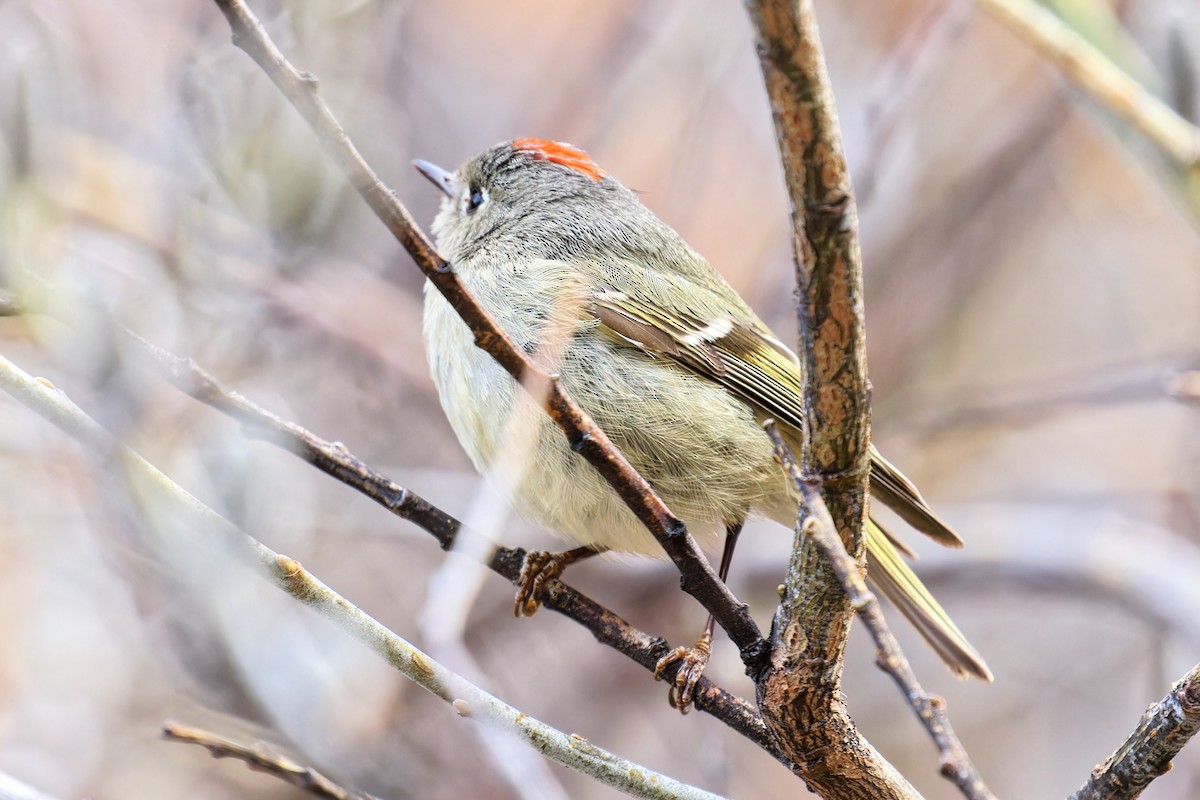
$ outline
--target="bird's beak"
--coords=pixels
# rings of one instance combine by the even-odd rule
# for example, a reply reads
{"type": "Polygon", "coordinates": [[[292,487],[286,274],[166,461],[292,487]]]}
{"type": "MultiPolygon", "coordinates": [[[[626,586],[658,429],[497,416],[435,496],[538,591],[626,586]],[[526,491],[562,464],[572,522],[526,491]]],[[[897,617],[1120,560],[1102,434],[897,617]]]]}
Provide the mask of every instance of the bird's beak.
{"type": "Polygon", "coordinates": [[[412,162],[416,169],[448,196],[455,197],[458,193],[458,187],[453,173],[425,160],[417,159],[412,162]]]}

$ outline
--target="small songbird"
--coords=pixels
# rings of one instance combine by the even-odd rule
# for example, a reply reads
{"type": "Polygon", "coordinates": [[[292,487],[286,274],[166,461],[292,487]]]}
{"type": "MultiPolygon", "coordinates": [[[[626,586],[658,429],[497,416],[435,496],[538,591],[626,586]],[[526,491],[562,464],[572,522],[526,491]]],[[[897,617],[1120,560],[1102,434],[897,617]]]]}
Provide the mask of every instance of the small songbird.
{"type": "MultiPolygon", "coordinates": [[[[799,361],[703,257],[584,152],[568,144],[539,139],[520,139],[493,146],[450,172],[422,160],[414,165],[445,194],[433,226],[439,250],[468,288],[517,344],[559,377],[563,385],[703,545],[712,547],[726,534],[720,577],[725,580],[734,541],[749,513],[759,513],[792,528],[799,501],[760,422],[775,418],[785,439],[797,450],[805,417],[799,361]]],[[[479,471],[493,469],[505,449],[519,448],[519,474],[507,476],[517,510],[585,547],[537,565],[553,574],[583,553],[611,551],[666,557],[659,544],[594,468],[572,451],[565,436],[545,414],[526,415],[523,427],[512,423],[525,391],[485,352],[474,345],[472,333],[444,298],[425,284],[424,343],[441,403],[461,444],[479,471]]],[[[869,579],[898,607],[955,673],[992,680],[986,664],[902,559],[893,538],[872,519],[865,530],[869,579]]],[[[869,493],[940,544],[959,548],[963,541],[931,510],[914,485],[872,447],[869,493]]],[[[659,665],[683,659],[670,698],[685,711],[708,656],[712,620],[694,648],[679,648],[659,665]]],[[[517,613],[536,610],[538,596],[527,587],[518,596],[517,613]]]]}

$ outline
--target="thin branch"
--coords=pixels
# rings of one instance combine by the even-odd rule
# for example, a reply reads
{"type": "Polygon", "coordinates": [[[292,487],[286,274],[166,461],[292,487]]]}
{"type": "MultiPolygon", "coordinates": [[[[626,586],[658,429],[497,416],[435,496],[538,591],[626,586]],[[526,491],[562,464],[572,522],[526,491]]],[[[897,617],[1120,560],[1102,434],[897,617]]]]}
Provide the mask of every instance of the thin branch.
{"type": "MultiPolygon", "coordinates": [[[[866,375],[863,297],[856,209],[843,153],[836,114],[811,0],[747,0],[773,116],[791,204],[797,279],[797,303],[807,419],[802,456],[805,473],[820,477],[835,526],[848,552],[862,560],[869,445],[869,386],[866,375]]],[[[810,788],[830,798],[911,798],[919,795],[863,738],[848,715],[841,692],[842,658],[853,611],[829,564],[808,537],[797,534],[782,599],[773,624],[771,664],[757,685],[760,708],[782,751],[795,762],[810,788]]]]}
{"type": "Polygon", "coordinates": [[[363,158],[317,92],[317,77],[293,67],[276,47],[257,18],[242,0],[213,0],[228,20],[235,45],[245,51],[265,72],[314,131],[325,150],[362,197],[413,258],[419,268],[469,326],[475,337],[475,344],[487,352],[543,405],[547,413],[564,431],[573,449],[584,457],[603,476],[660,543],[681,572],[681,587],[711,611],[739,648],[744,662],[751,668],[761,665],[769,648],[748,611],[721,582],[681,520],[674,515],[586,413],[567,394],[558,381],[526,356],[459,282],[451,264],[441,258],[392,191],[388,190],[363,158]]]}
{"type": "MultiPolygon", "coordinates": [[[[749,8],[759,39],[759,54],[773,113],[792,210],[801,345],[805,380],[805,407],[808,412],[802,461],[807,472],[823,476],[827,493],[836,483],[839,494],[854,495],[853,527],[861,528],[868,467],[870,390],[866,366],[863,294],[856,208],[840,137],[838,122],[811,0],[749,0],[749,8]]],[[[842,519],[838,530],[845,536],[842,519]]]]}
{"type": "Polygon", "coordinates": [[[247,745],[202,729],[171,722],[163,725],[162,734],[166,740],[204,747],[215,758],[232,758],[245,762],[251,769],[268,773],[315,796],[332,800],[378,800],[372,795],[342,787],[313,768],[304,766],[280,754],[274,752],[264,744],[247,745]]]}
{"type": "Polygon", "coordinates": [[[1071,83],[1129,123],[1184,169],[1200,176],[1200,130],[1124,72],[1094,46],[1046,8],[1029,0],[975,0],[979,5],[1032,45],[1059,68],[1071,83]]]}
{"type": "Polygon", "coordinates": [[[397,670],[450,705],[459,716],[503,728],[553,760],[628,793],[645,798],[685,797],[710,799],[718,797],[618,757],[574,735],[568,735],[526,715],[456,675],[333,591],[291,558],[275,553],[192,496],[134,451],[122,445],[69,400],[63,392],[31,376],[0,355],[0,388],[97,454],[105,464],[118,463],[140,497],[153,497],[165,505],[163,518],[176,523],[181,530],[202,531],[209,546],[214,535],[261,576],[309,606],[379,655],[397,670]]]}
{"type": "Polygon", "coordinates": [[[803,478],[790,449],[781,437],[773,421],[768,420],[764,427],[775,445],[777,457],[788,471],[791,481],[803,499],[796,532],[812,540],[832,566],[851,605],[863,621],[876,645],[878,665],[891,676],[938,748],[942,775],[953,782],[968,800],[994,800],[995,796],[991,793],[952,728],[944,699],[925,692],[887,624],[878,599],[868,588],[857,563],[850,557],[837,533],[816,482],[803,478]]]}
{"type": "Polygon", "coordinates": [[[1153,780],[1171,769],[1173,759],[1188,741],[1200,731],[1200,664],[1196,664],[1171,690],[1161,701],[1150,706],[1143,715],[1135,729],[1120,747],[1102,764],[1097,766],[1083,786],[1070,796],[1070,800],[1131,800],[1140,796],[1153,780]]]}

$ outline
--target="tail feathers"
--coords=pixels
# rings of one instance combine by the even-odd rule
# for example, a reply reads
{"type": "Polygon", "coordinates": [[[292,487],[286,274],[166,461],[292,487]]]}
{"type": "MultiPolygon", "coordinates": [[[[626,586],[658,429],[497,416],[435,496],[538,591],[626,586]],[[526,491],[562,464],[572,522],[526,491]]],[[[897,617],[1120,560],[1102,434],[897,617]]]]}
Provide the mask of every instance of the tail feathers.
{"type": "Polygon", "coordinates": [[[868,560],[868,577],[887,598],[898,608],[958,677],[974,676],[990,683],[994,679],[984,660],[960,631],[915,574],[901,558],[883,530],[873,521],[868,521],[866,532],[868,560]]]}
{"type": "Polygon", "coordinates": [[[934,513],[913,483],[872,446],[871,455],[870,491],[873,499],[883,502],[910,525],[947,547],[963,547],[963,541],[943,520],[934,513]]]}
{"type": "Polygon", "coordinates": [[[871,524],[875,525],[900,555],[910,560],[916,560],[917,555],[908,544],[907,542],[895,534],[894,530],[890,528],[885,528],[873,519],[871,519],[871,524]]]}

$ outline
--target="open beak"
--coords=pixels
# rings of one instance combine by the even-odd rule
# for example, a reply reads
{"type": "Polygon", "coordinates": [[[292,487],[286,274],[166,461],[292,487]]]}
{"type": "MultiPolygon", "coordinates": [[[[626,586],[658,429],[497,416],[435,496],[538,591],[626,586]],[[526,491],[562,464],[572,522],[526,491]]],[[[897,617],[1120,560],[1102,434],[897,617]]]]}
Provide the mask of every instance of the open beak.
{"type": "Polygon", "coordinates": [[[453,173],[425,160],[417,159],[412,162],[416,169],[448,196],[454,197],[458,194],[457,184],[453,173]]]}

